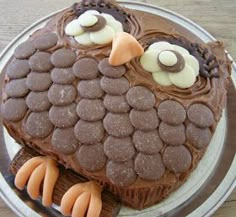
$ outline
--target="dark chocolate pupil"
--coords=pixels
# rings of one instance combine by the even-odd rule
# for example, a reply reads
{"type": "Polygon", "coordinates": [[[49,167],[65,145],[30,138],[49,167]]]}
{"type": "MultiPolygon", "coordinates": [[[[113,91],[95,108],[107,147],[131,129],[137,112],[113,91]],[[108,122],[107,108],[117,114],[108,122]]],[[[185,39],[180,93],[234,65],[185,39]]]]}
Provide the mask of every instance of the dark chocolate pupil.
{"type": "Polygon", "coordinates": [[[106,21],[104,17],[99,15],[95,15],[98,19],[98,21],[93,25],[88,27],[84,26],[80,26],[82,27],[84,31],[89,32],[95,32],[100,30],[104,28],[106,24],[106,21]]]}

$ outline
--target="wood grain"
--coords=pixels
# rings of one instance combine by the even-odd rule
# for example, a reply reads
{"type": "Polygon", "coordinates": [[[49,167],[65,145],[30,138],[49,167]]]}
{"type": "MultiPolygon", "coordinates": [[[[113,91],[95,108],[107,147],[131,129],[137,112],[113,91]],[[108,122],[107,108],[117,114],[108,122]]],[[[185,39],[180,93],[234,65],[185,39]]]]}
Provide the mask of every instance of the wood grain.
{"type": "MultiPolygon", "coordinates": [[[[183,15],[192,20],[204,28],[219,40],[223,41],[227,50],[236,59],[236,15],[236,1],[222,0],[167,0],[143,0],[142,2],[152,3],[157,5],[174,11],[183,15]]],[[[32,0],[0,0],[0,53],[8,43],[22,31],[31,24],[46,15],[59,9],[66,7],[75,2],[78,2],[75,0],[32,0]]],[[[236,216],[236,190],[231,195],[221,207],[212,217],[231,217],[236,216]]],[[[6,216],[11,217],[15,216],[4,204],[0,198],[0,216],[6,216]]]]}

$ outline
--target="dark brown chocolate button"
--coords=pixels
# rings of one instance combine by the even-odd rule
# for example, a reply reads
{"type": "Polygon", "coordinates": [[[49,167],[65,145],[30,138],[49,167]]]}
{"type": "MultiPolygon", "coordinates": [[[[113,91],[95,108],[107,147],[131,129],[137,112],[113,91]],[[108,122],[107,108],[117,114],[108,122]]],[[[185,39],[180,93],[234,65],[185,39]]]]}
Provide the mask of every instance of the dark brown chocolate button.
{"type": "Polygon", "coordinates": [[[76,59],[76,54],[70,49],[63,48],[54,52],[51,57],[51,61],[54,66],[58,68],[66,68],[71,67],[74,63],[76,59]]]}
{"type": "Polygon", "coordinates": [[[120,114],[108,113],[104,119],[103,121],[104,127],[108,134],[113,136],[120,137],[126,137],[132,134],[133,130],[133,127],[129,119],[129,118],[128,114],[120,114]]]}
{"type": "Polygon", "coordinates": [[[7,76],[12,79],[17,79],[25,77],[30,71],[30,67],[28,61],[26,60],[18,60],[16,59],[12,61],[8,66],[6,72],[7,76]]]}
{"type": "Polygon", "coordinates": [[[62,128],[66,128],[71,127],[75,125],[78,119],[78,117],[76,111],[76,105],[77,104],[73,103],[67,106],[52,106],[49,112],[49,117],[52,123],[57,127],[62,128]]]}
{"type": "Polygon", "coordinates": [[[181,173],[185,172],[189,169],[191,165],[192,159],[191,153],[189,151],[184,145],[179,145],[181,146],[168,146],[165,150],[163,154],[163,161],[166,168],[172,172],[177,173],[181,173]]]}
{"type": "Polygon", "coordinates": [[[163,146],[163,143],[159,136],[158,131],[156,130],[145,132],[139,130],[135,132],[133,136],[133,141],[137,150],[145,154],[155,154],[159,152],[163,146]]]}
{"type": "Polygon", "coordinates": [[[91,58],[82,58],[75,63],[73,67],[73,71],[76,76],[81,79],[86,79],[90,80],[91,79],[95,79],[98,75],[99,74],[98,67],[98,63],[95,59],[91,58]]]}
{"type": "Polygon", "coordinates": [[[27,107],[24,99],[14,99],[10,98],[2,105],[1,112],[3,118],[10,121],[17,121],[22,120],[25,115],[27,111],[27,107]]]}
{"type": "Polygon", "coordinates": [[[85,145],[81,146],[81,147],[78,152],[77,151],[76,157],[81,167],[86,170],[91,172],[101,170],[106,164],[107,159],[104,153],[102,144],[98,143],[99,144],[89,145],[90,146],[85,145]]]}
{"type": "Polygon", "coordinates": [[[140,153],[139,153],[135,159],[135,170],[140,177],[147,180],[158,180],[161,178],[165,171],[165,167],[162,161],[161,157],[162,156],[158,153],[154,155],[147,155],[140,153]]]}
{"type": "Polygon", "coordinates": [[[93,32],[98,31],[104,28],[106,24],[106,20],[103,16],[97,15],[95,15],[98,19],[96,23],[94,25],[86,27],[84,26],[80,26],[82,27],[84,31],[89,32],[93,32]]]}
{"type": "Polygon", "coordinates": [[[104,135],[104,129],[101,121],[92,122],[82,121],[84,120],[79,120],[79,122],[75,125],[74,130],[76,138],[82,143],[85,144],[92,144],[100,142],[103,139],[104,135]]]}
{"type": "Polygon", "coordinates": [[[23,79],[18,79],[12,80],[8,83],[6,84],[5,91],[8,97],[15,97],[13,98],[21,97],[25,96],[29,91],[29,89],[27,87],[26,82],[26,78],[21,78],[23,79]]]}
{"type": "Polygon", "coordinates": [[[34,39],[33,42],[35,48],[41,50],[45,50],[49,49],[53,47],[57,44],[58,38],[56,34],[54,33],[45,33],[47,34],[41,35],[39,36],[34,39]]]}
{"type": "Polygon", "coordinates": [[[48,98],[50,102],[54,105],[60,106],[64,106],[70,104],[75,100],[77,92],[76,89],[73,85],[65,85],[53,84],[50,88],[48,92],[48,98]]]}
{"type": "Polygon", "coordinates": [[[103,96],[104,92],[101,87],[100,83],[100,79],[93,79],[91,80],[83,80],[79,82],[77,87],[80,97],[91,99],[95,99],[99,98],[103,96]]]}
{"type": "Polygon", "coordinates": [[[101,61],[100,62],[98,66],[99,69],[102,74],[108,77],[114,78],[118,78],[125,74],[126,73],[126,69],[124,65],[117,66],[113,66],[109,64],[109,58],[106,58],[101,61]]]}
{"type": "Polygon", "coordinates": [[[29,62],[30,66],[32,70],[32,71],[41,72],[46,72],[50,70],[50,69],[54,67],[53,66],[50,60],[51,54],[44,52],[38,52],[36,53],[32,56],[30,57],[29,62]]]}
{"type": "Polygon", "coordinates": [[[199,128],[192,124],[189,124],[187,127],[186,134],[187,138],[191,144],[197,148],[203,148],[207,146],[210,142],[212,137],[212,134],[209,128],[199,128]]]}
{"type": "Polygon", "coordinates": [[[74,128],[68,128],[62,129],[58,128],[54,130],[51,141],[54,148],[56,150],[66,155],[73,154],[76,150],[79,143],[74,134],[74,128]]]}
{"type": "Polygon", "coordinates": [[[34,54],[36,50],[32,42],[30,41],[26,41],[22,43],[15,49],[14,54],[14,56],[18,59],[25,59],[29,57],[34,54]]]}
{"type": "Polygon", "coordinates": [[[179,103],[175,101],[171,100],[166,100],[159,105],[158,110],[158,115],[162,121],[168,124],[173,125],[178,125],[184,122],[184,121],[186,117],[186,112],[183,106],[179,103]]]}
{"type": "Polygon", "coordinates": [[[75,80],[75,74],[74,76],[72,68],[54,68],[51,72],[51,78],[54,83],[61,84],[72,84],[75,80]]]}
{"type": "Polygon", "coordinates": [[[159,134],[162,140],[166,143],[170,145],[177,146],[175,145],[180,145],[184,144],[186,139],[185,132],[185,126],[183,124],[175,126],[169,125],[163,122],[162,121],[159,127],[159,134]]]}
{"type": "Polygon", "coordinates": [[[199,127],[205,128],[206,127],[210,127],[214,122],[214,117],[212,111],[205,105],[198,103],[200,104],[194,104],[189,107],[187,114],[190,121],[199,127]]]}
{"type": "Polygon", "coordinates": [[[48,99],[48,91],[43,91],[45,92],[30,92],[27,97],[26,99],[26,103],[30,110],[36,112],[40,112],[45,111],[49,109],[51,105],[48,99]]]}
{"type": "Polygon", "coordinates": [[[83,120],[88,121],[97,121],[102,119],[105,115],[105,108],[103,104],[102,100],[96,99],[93,100],[89,99],[81,99],[77,106],[77,113],[79,117],[83,120]]]}
{"type": "Polygon", "coordinates": [[[53,129],[53,126],[50,120],[49,121],[49,116],[48,112],[42,112],[34,113],[34,112],[30,114],[25,124],[26,130],[28,134],[34,138],[44,138],[50,135],[53,129]]]}
{"type": "Polygon", "coordinates": [[[138,86],[130,88],[126,95],[127,100],[130,106],[131,106],[137,110],[139,110],[143,111],[151,109],[155,104],[156,101],[155,98],[154,94],[148,89],[144,87],[140,86],[138,86]]]}
{"type": "Polygon", "coordinates": [[[111,95],[122,95],[128,91],[129,87],[129,82],[126,78],[122,77],[114,79],[113,78],[109,78],[104,76],[101,80],[101,86],[103,90],[107,93],[111,95]]]}
{"type": "Polygon", "coordinates": [[[159,120],[155,109],[153,109],[146,111],[138,111],[134,109],[132,109],[129,116],[132,124],[136,129],[141,129],[139,130],[147,131],[152,130],[157,128],[159,124],[159,120]]]}
{"type": "Polygon", "coordinates": [[[123,187],[128,186],[132,184],[136,181],[137,177],[137,176],[134,170],[134,164],[132,160],[131,160],[127,162],[117,162],[109,161],[107,165],[106,172],[106,174],[110,181],[115,185],[123,187]]]}
{"type": "Polygon", "coordinates": [[[52,83],[49,73],[43,73],[31,72],[27,77],[26,84],[29,89],[33,91],[43,91],[48,90],[52,83]]]}
{"type": "Polygon", "coordinates": [[[134,155],[135,154],[135,150],[134,146],[130,137],[120,138],[110,136],[105,140],[104,145],[104,150],[109,159],[116,162],[122,162],[130,160],[134,155]]]}
{"type": "Polygon", "coordinates": [[[107,110],[111,111],[109,112],[118,113],[127,113],[130,109],[130,107],[127,102],[126,99],[125,95],[119,96],[115,96],[109,95],[107,94],[104,99],[104,104],[107,110]]]}

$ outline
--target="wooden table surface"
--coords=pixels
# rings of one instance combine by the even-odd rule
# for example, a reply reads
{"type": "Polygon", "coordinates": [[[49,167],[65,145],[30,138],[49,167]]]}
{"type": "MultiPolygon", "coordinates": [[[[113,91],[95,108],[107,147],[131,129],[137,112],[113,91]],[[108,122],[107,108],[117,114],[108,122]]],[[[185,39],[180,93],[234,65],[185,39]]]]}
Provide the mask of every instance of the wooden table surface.
{"type": "MultiPolygon", "coordinates": [[[[227,50],[236,60],[236,1],[222,0],[143,0],[143,2],[153,3],[161,7],[164,7],[186,16],[200,25],[218,39],[223,41],[227,50]]],[[[31,24],[40,18],[52,12],[70,5],[77,0],[0,0],[0,53],[14,37],[31,24]]],[[[213,216],[214,217],[232,217],[236,216],[236,190],[231,195],[213,216]]],[[[11,217],[15,216],[0,198],[0,216],[4,216],[11,217]]]]}

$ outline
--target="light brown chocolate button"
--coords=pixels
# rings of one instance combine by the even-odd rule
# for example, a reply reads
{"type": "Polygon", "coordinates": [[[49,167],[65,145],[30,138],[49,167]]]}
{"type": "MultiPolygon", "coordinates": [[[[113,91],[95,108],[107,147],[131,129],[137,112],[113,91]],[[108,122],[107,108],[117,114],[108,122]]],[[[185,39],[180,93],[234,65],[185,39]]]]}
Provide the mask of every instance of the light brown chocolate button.
{"type": "Polygon", "coordinates": [[[73,71],[76,76],[81,79],[87,79],[85,80],[95,79],[99,74],[98,67],[98,63],[95,59],[91,58],[82,58],[75,63],[73,67],[73,71]]]}
{"type": "Polygon", "coordinates": [[[106,168],[106,174],[110,181],[115,185],[123,187],[128,186],[132,184],[136,181],[137,177],[136,173],[134,170],[134,164],[132,160],[131,160],[127,162],[117,162],[109,161],[106,168]]]}
{"type": "Polygon", "coordinates": [[[119,96],[114,96],[106,94],[105,98],[104,99],[104,104],[107,110],[114,113],[125,113],[129,111],[130,109],[130,107],[126,100],[126,99],[125,95],[119,96]]]}
{"type": "Polygon", "coordinates": [[[187,138],[191,144],[197,148],[203,148],[207,146],[210,142],[212,137],[212,134],[209,128],[199,128],[194,125],[190,123],[187,127],[186,134],[187,138]]]}
{"type": "Polygon", "coordinates": [[[101,86],[104,91],[110,95],[122,95],[128,91],[129,87],[129,82],[126,78],[122,77],[114,79],[113,78],[109,78],[105,76],[101,79],[101,86]]]}
{"type": "Polygon", "coordinates": [[[82,121],[84,120],[79,120],[79,122],[75,125],[74,130],[76,138],[82,143],[85,144],[94,144],[99,142],[103,139],[104,135],[104,129],[101,121],[92,122],[82,121]]]}
{"type": "Polygon", "coordinates": [[[26,83],[27,86],[30,90],[38,92],[39,91],[43,91],[48,90],[52,83],[49,73],[42,73],[32,72],[27,76],[26,83]]]}
{"type": "Polygon", "coordinates": [[[8,97],[13,97],[15,98],[20,97],[24,97],[29,91],[29,90],[26,85],[26,79],[24,78],[20,79],[18,79],[12,80],[6,84],[5,91],[8,97]]]}
{"type": "Polygon", "coordinates": [[[134,109],[132,109],[129,116],[132,124],[135,128],[140,130],[147,131],[152,130],[157,128],[159,124],[159,120],[155,109],[153,109],[146,111],[138,111],[134,109]]]}
{"type": "Polygon", "coordinates": [[[79,143],[74,134],[74,128],[66,128],[64,129],[58,128],[54,130],[51,141],[53,146],[55,150],[66,155],[73,154],[76,150],[79,144],[79,143]]]}
{"type": "Polygon", "coordinates": [[[100,79],[93,79],[91,80],[85,80],[79,81],[77,88],[78,90],[79,96],[83,98],[94,99],[95,99],[99,98],[103,96],[104,92],[101,87],[100,83],[100,79]]]}
{"type": "Polygon", "coordinates": [[[102,119],[105,115],[105,113],[106,111],[104,106],[102,100],[98,99],[81,99],[77,106],[77,113],[80,118],[81,119],[87,121],[97,121],[102,119]]]}
{"type": "Polygon", "coordinates": [[[58,38],[56,34],[54,33],[46,33],[44,34],[39,36],[34,39],[33,42],[34,47],[39,50],[45,50],[49,49],[53,47],[57,44],[58,38]]]}
{"type": "Polygon", "coordinates": [[[120,114],[108,113],[105,117],[103,121],[104,127],[108,134],[113,136],[120,137],[126,137],[132,134],[133,130],[133,127],[129,119],[129,118],[128,114],[120,114]]]}
{"type": "Polygon", "coordinates": [[[168,146],[165,150],[163,156],[163,161],[166,168],[172,172],[177,173],[182,173],[188,171],[191,165],[192,159],[191,153],[189,151],[184,145],[179,145],[181,146],[168,146]]]}
{"type": "Polygon", "coordinates": [[[163,175],[165,171],[165,167],[162,161],[161,157],[162,156],[158,153],[154,155],[147,155],[140,153],[139,153],[135,159],[135,170],[138,175],[142,178],[148,180],[159,180],[163,175]]]}
{"type": "Polygon", "coordinates": [[[159,136],[158,131],[156,130],[149,131],[145,132],[138,130],[134,133],[133,137],[133,141],[137,150],[145,154],[155,154],[159,152],[163,146],[163,143],[159,136]]]}
{"type": "Polygon", "coordinates": [[[54,105],[59,106],[64,106],[70,104],[75,100],[77,92],[75,87],[72,85],[67,85],[53,84],[50,88],[48,92],[48,98],[50,102],[54,105]]]}
{"type": "Polygon", "coordinates": [[[10,121],[14,121],[13,122],[21,120],[25,115],[27,111],[27,107],[24,99],[14,99],[10,98],[2,105],[1,112],[3,119],[10,121]]]}
{"type": "Polygon", "coordinates": [[[168,124],[173,125],[178,125],[183,123],[186,117],[186,112],[183,106],[179,103],[175,101],[171,100],[166,100],[159,105],[158,110],[158,115],[162,121],[168,124]]]}
{"type": "Polygon", "coordinates": [[[136,86],[131,88],[130,88],[126,95],[127,100],[130,106],[131,106],[137,110],[139,110],[143,111],[151,109],[155,104],[156,101],[155,98],[154,94],[148,89],[144,87],[140,86],[136,86]]]}
{"type": "Polygon", "coordinates": [[[48,72],[51,68],[52,70],[53,66],[50,60],[51,54],[50,54],[46,52],[37,52],[32,56],[30,57],[29,62],[30,66],[32,70],[32,71],[41,72],[48,72]]]}
{"type": "Polygon", "coordinates": [[[95,32],[100,30],[104,28],[106,24],[106,20],[103,16],[97,15],[94,16],[97,17],[97,21],[94,25],[90,26],[82,26],[81,24],[81,28],[82,27],[84,31],[89,32],[95,32]]]}
{"type": "Polygon", "coordinates": [[[74,74],[72,68],[54,68],[51,72],[51,78],[54,83],[59,84],[72,84],[75,80],[76,79],[74,74]]]}
{"type": "Polygon", "coordinates": [[[185,127],[183,124],[175,126],[169,125],[163,122],[161,122],[159,128],[159,134],[162,140],[166,143],[170,145],[176,146],[177,145],[181,145],[185,143],[186,139],[185,131],[185,127]]]}
{"type": "Polygon", "coordinates": [[[30,71],[30,67],[28,61],[29,60],[18,60],[16,59],[12,61],[8,66],[6,72],[7,76],[12,79],[17,79],[25,77],[30,71]]]}
{"type": "Polygon", "coordinates": [[[76,155],[76,159],[77,159],[81,167],[86,170],[91,172],[101,170],[106,164],[107,159],[104,153],[103,149],[103,145],[99,143],[96,144],[87,146],[88,145],[83,145],[79,150],[76,155]]]}
{"type": "Polygon", "coordinates": [[[214,123],[214,117],[212,112],[206,105],[198,103],[199,104],[194,104],[190,106],[187,113],[189,120],[197,126],[202,128],[209,127],[214,123]]]}
{"type": "Polygon", "coordinates": [[[28,40],[29,41],[26,41],[22,43],[16,48],[14,52],[14,56],[18,59],[26,59],[35,53],[36,50],[32,42],[28,40]]]}
{"type": "Polygon", "coordinates": [[[45,92],[31,92],[27,95],[26,99],[26,103],[30,110],[36,112],[40,112],[48,110],[51,106],[51,105],[48,99],[48,91],[43,91],[45,92]]]}
{"type": "Polygon", "coordinates": [[[125,74],[126,73],[126,69],[124,65],[117,66],[113,66],[109,64],[109,58],[105,58],[101,61],[100,62],[98,66],[100,72],[104,75],[111,78],[118,78],[125,74]]]}
{"type": "Polygon", "coordinates": [[[117,162],[122,162],[130,160],[134,155],[135,154],[135,150],[134,146],[130,137],[120,138],[110,136],[105,140],[104,145],[104,149],[105,153],[110,160],[117,162]]]}
{"type": "Polygon", "coordinates": [[[51,61],[54,66],[58,68],[66,68],[71,67],[74,63],[76,59],[76,55],[71,49],[61,48],[53,53],[51,57],[51,61]]]}
{"type": "Polygon", "coordinates": [[[75,125],[78,119],[78,117],[76,113],[76,104],[74,103],[71,104],[66,106],[52,106],[50,110],[49,111],[49,117],[51,121],[56,127],[63,128],[67,128],[71,127],[75,125]]]}
{"type": "Polygon", "coordinates": [[[32,112],[27,119],[25,124],[26,130],[27,133],[34,138],[44,138],[50,135],[53,129],[53,126],[50,120],[49,121],[49,116],[48,112],[44,111],[46,112],[40,112],[36,113],[32,112]]]}

